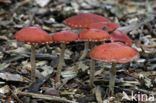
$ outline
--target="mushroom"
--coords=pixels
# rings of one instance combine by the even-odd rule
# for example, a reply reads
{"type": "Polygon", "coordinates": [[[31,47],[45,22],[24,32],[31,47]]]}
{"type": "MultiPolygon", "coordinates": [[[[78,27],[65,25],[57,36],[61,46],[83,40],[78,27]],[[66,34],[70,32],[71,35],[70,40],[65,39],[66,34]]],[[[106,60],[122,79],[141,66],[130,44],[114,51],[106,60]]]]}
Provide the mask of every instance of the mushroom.
{"type": "MultiPolygon", "coordinates": [[[[110,38],[109,34],[105,31],[100,29],[87,29],[83,31],[82,31],[78,34],[79,38],[80,41],[84,41],[87,42],[87,45],[89,41],[92,42],[91,49],[93,48],[94,44],[93,42],[102,41],[109,40],[110,38]]],[[[90,84],[89,82],[90,87],[93,87],[94,77],[94,73],[95,69],[94,71],[95,67],[94,69],[95,61],[93,60],[91,60],[90,65],[90,84]]],[[[88,49],[89,48],[85,49],[88,50],[88,49]]]]}
{"type": "Polygon", "coordinates": [[[49,34],[41,29],[42,28],[34,27],[29,27],[25,28],[20,30],[21,31],[15,32],[17,33],[13,36],[15,37],[17,41],[28,43],[32,44],[31,45],[31,59],[30,57],[31,63],[31,69],[32,67],[31,74],[31,78],[32,82],[35,82],[35,70],[36,66],[35,61],[35,45],[33,44],[40,44],[52,42],[52,40],[49,34]]]}
{"type": "MultiPolygon", "coordinates": [[[[90,13],[81,13],[77,15],[76,15],[66,19],[65,21],[64,19],[64,24],[65,24],[72,28],[73,29],[83,29],[88,28],[89,25],[93,23],[102,22],[109,22],[111,21],[106,18],[102,16],[90,13]]],[[[89,46],[88,42],[85,42],[84,47],[84,51],[82,55],[79,60],[81,60],[85,58],[87,54],[88,44],[89,46]]]]}
{"type": "Polygon", "coordinates": [[[111,21],[106,18],[102,16],[90,13],[81,13],[79,14],[66,19],[64,22],[64,23],[73,29],[81,29],[88,28],[89,25],[93,23],[102,22],[109,22],[111,21]]]}
{"type": "Polygon", "coordinates": [[[59,83],[60,83],[60,78],[61,74],[62,66],[64,59],[64,54],[66,43],[68,43],[74,41],[78,39],[78,36],[74,33],[72,31],[66,30],[67,31],[63,31],[55,33],[52,35],[52,38],[54,42],[61,43],[61,48],[62,48],[60,57],[59,62],[57,69],[56,76],[56,82],[59,83]]]}
{"type": "Polygon", "coordinates": [[[112,22],[106,22],[108,21],[104,22],[101,22],[93,23],[88,26],[88,28],[93,29],[107,29],[108,32],[112,32],[113,31],[119,27],[120,26],[112,22]],[[104,28],[105,27],[107,28],[104,28]]]}
{"type": "Polygon", "coordinates": [[[109,94],[112,95],[114,94],[114,89],[116,74],[116,67],[115,69],[116,63],[125,63],[130,62],[136,60],[140,59],[139,58],[139,54],[136,49],[135,49],[123,44],[124,43],[110,43],[106,44],[100,45],[94,48],[93,49],[90,53],[90,57],[95,60],[103,61],[107,63],[112,63],[112,69],[111,67],[110,72],[109,89],[109,94]]]}
{"type": "Polygon", "coordinates": [[[126,34],[119,30],[116,30],[110,34],[111,40],[110,38],[111,42],[124,42],[126,45],[131,46],[132,46],[132,41],[126,34]]]}

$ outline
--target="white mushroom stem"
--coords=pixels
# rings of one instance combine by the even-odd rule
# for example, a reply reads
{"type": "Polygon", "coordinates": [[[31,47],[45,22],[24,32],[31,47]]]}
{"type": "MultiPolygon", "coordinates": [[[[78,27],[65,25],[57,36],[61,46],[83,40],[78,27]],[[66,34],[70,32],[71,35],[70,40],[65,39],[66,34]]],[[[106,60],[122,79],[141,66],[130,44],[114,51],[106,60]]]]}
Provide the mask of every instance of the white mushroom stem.
{"type": "Polygon", "coordinates": [[[56,82],[58,82],[59,84],[60,80],[61,72],[63,64],[64,58],[64,53],[66,45],[67,44],[62,43],[64,44],[61,44],[61,49],[62,47],[61,54],[59,59],[59,63],[57,68],[56,77],[56,82]]]}
{"type": "Polygon", "coordinates": [[[82,60],[87,56],[89,43],[88,41],[85,41],[85,45],[83,54],[82,55],[79,59],[80,60],[82,60]]]}
{"type": "MultiPolygon", "coordinates": [[[[91,59],[90,64],[90,82],[89,83],[90,87],[93,87],[94,85],[94,79],[95,65],[95,60],[91,59]]],[[[91,48],[92,50],[95,44],[93,43],[95,42],[91,42],[91,48]]]]}
{"type": "Polygon", "coordinates": [[[35,48],[33,44],[31,44],[31,58],[30,56],[31,64],[31,78],[32,82],[35,82],[35,70],[36,66],[35,59],[35,48]]]}
{"type": "MultiPolygon", "coordinates": [[[[105,62],[102,62],[102,66],[101,66],[104,70],[105,66],[105,62]]],[[[102,41],[101,44],[105,44],[105,41],[102,41]]]]}
{"type": "Polygon", "coordinates": [[[109,87],[109,94],[112,95],[114,94],[114,88],[116,76],[116,63],[112,63],[112,68],[110,70],[110,74],[109,87]]]}
{"type": "Polygon", "coordinates": [[[78,71],[78,69],[80,66],[81,59],[82,61],[86,56],[88,52],[89,42],[87,41],[85,41],[84,46],[84,50],[82,55],[79,59],[79,61],[76,66],[75,68],[76,74],[78,71]]]}

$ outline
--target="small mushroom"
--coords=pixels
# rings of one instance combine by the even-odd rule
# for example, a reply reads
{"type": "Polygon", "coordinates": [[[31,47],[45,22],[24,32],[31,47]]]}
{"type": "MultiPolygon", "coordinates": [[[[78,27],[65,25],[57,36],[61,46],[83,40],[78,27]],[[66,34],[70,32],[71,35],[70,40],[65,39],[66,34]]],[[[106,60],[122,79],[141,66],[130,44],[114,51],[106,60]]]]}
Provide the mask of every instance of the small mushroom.
{"type": "Polygon", "coordinates": [[[123,44],[124,43],[110,43],[106,44],[100,45],[94,48],[93,49],[90,53],[90,57],[95,60],[103,61],[107,63],[112,63],[112,69],[111,67],[110,72],[109,89],[109,94],[112,95],[114,94],[114,89],[116,74],[116,69],[115,67],[116,63],[125,63],[137,60],[139,59],[139,54],[136,49],[135,49],[123,44]]]}
{"type": "Polygon", "coordinates": [[[52,39],[49,34],[40,28],[36,27],[29,27],[25,28],[20,30],[21,31],[15,32],[17,33],[13,36],[15,37],[17,41],[28,43],[32,44],[31,45],[31,59],[30,57],[31,61],[31,65],[32,69],[31,74],[31,78],[32,82],[35,82],[35,70],[36,66],[35,61],[35,48],[34,44],[39,44],[48,43],[52,42],[52,39]]]}
{"type": "MultiPolygon", "coordinates": [[[[85,44],[87,44],[86,48],[87,47],[88,47],[89,42],[92,42],[91,49],[93,48],[94,44],[94,42],[103,41],[109,40],[110,38],[109,34],[105,31],[100,29],[87,29],[85,30],[80,32],[78,36],[79,36],[79,40],[81,41],[85,41],[85,44]]],[[[95,69],[94,71],[95,67],[94,69],[95,61],[93,60],[91,60],[90,65],[90,84],[89,82],[90,87],[93,87],[94,77],[94,73],[95,69]]],[[[86,51],[83,52],[87,54],[88,50],[88,49],[89,48],[85,49],[86,51]]],[[[82,57],[83,58],[82,56],[80,59],[80,61],[82,57]]]]}
{"type": "Polygon", "coordinates": [[[86,55],[87,55],[88,51],[89,41],[94,41],[94,42],[98,41],[102,41],[109,40],[110,36],[109,35],[106,31],[98,29],[87,29],[82,31],[78,34],[79,38],[79,41],[84,41],[85,43],[85,48],[83,54],[80,58],[79,60],[83,60],[86,55]]]}
{"type": "Polygon", "coordinates": [[[78,38],[77,34],[76,34],[71,31],[67,30],[68,31],[63,31],[55,33],[52,35],[52,38],[54,42],[61,43],[62,50],[61,53],[58,66],[57,68],[56,77],[56,82],[59,83],[60,83],[60,78],[62,67],[62,66],[64,59],[64,54],[66,43],[67,43],[77,40],[78,38]]]}
{"type": "Polygon", "coordinates": [[[127,45],[130,46],[132,46],[132,41],[126,34],[121,31],[117,30],[116,30],[110,34],[111,40],[110,38],[111,42],[123,42],[127,45]]]}

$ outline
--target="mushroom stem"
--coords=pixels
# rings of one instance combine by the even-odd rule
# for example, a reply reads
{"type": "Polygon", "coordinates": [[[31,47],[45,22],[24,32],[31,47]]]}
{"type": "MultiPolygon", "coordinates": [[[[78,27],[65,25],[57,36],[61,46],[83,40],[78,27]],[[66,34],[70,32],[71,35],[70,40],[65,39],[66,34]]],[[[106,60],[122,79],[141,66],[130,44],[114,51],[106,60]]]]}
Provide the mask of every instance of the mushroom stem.
{"type": "Polygon", "coordinates": [[[86,56],[88,52],[88,50],[89,42],[87,40],[85,43],[84,51],[82,55],[79,59],[79,60],[83,60],[86,56]]]}
{"type": "Polygon", "coordinates": [[[66,45],[67,44],[62,43],[64,44],[61,44],[61,49],[62,47],[61,54],[59,59],[59,63],[57,68],[56,77],[56,82],[58,82],[59,84],[60,80],[61,72],[64,59],[64,53],[66,45]]]}
{"type": "Polygon", "coordinates": [[[33,44],[31,44],[31,59],[30,57],[31,63],[31,78],[32,82],[35,82],[35,70],[36,66],[35,61],[35,48],[33,44]]]}
{"type": "Polygon", "coordinates": [[[114,88],[116,76],[116,63],[112,63],[112,68],[110,70],[110,74],[109,87],[109,94],[112,95],[114,94],[114,88]]]}
{"type": "MultiPolygon", "coordinates": [[[[91,88],[93,87],[94,83],[94,79],[95,65],[95,60],[91,59],[90,64],[90,80],[89,84],[91,88]]],[[[92,41],[91,44],[91,50],[94,46],[94,43],[92,41]]]]}
{"type": "MultiPolygon", "coordinates": [[[[102,66],[101,66],[104,70],[105,66],[105,62],[102,62],[102,66]]],[[[101,44],[105,44],[105,41],[102,41],[101,44]]]]}

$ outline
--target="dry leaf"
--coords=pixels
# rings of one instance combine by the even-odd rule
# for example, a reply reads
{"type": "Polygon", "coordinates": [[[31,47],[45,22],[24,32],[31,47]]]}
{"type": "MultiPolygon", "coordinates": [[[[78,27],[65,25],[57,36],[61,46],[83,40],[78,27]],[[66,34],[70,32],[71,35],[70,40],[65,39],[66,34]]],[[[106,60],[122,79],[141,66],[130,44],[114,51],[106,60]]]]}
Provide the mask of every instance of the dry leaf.
{"type": "Polygon", "coordinates": [[[6,73],[0,73],[0,78],[7,81],[14,81],[23,82],[27,82],[26,78],[18,74],[13,74],[5,72],[6,73]]]}
{"type": "Polygon", "coordinates": [[[96,89],[95,93],[97,102],[99,103],[103,103],[102,98],[102,96],[101,91],[102,91],[100,86],[97,86],[96,89]]]}
{"type": "Polygon", "coordinates": [[[35,0],[35,1],[40,7],[44,7],[51,1],[49,0],[35,0]]]}
{"type": "Polygon", "coordinates": [[[8,85],[6,85],[0,88],[0,92],[1,94],[5,94],[10,92],[10,89],[8,85]]]}

